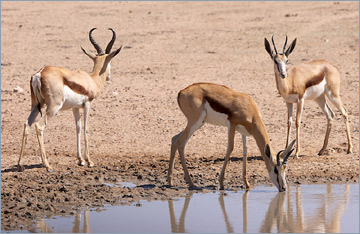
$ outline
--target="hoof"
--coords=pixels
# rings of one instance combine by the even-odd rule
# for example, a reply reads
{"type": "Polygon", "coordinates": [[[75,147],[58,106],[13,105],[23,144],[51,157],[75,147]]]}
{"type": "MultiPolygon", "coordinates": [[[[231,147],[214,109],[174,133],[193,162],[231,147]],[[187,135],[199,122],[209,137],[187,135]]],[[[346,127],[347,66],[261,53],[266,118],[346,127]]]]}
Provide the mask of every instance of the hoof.
{"type": "Polygon", "coordinates": [[[320,150],[318,154],[319,156],[324,154],[324,151],[322,150],[320,150]]]}
{"type": "Polygon", "coordinates": [[[56,171],[54,169],[50,168],[49,168],[46,170],[50,173],[54,173],[56,171]]]}
{"type": "Polygon", "coordinates": [[[348,149],[347,152],[347,154],[352,154],[353,153],[352,149],[348,149]]]}
{"type": "Polygon", "coordinates": [[[85,166],[85,162],[83,161],[79,162],[78,161],[78,166],[85,166]]]}
{"type": "Polygon", "coordinates": [[[18,172],[23,172],[24,170],[24,166],[22,165],[17,165],[18,172]]]}
{"type": "Polygon", "coordinates": [[[89,168],[93,168],[94,166],[94,164],[93,163],[89,163],[88,166],[89,168]]]}

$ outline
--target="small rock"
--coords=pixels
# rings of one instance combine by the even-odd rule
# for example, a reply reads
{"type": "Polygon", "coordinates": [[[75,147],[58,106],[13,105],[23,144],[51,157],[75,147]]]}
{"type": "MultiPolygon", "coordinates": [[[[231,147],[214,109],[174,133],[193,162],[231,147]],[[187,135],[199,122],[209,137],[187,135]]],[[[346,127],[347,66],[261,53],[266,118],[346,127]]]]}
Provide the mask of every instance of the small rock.
{"type": "Polygon", "coordinates": [[[15,92],[19,93],[23,93],[24,91],[21,87],[17,86],[12,90],[15,92]]]}

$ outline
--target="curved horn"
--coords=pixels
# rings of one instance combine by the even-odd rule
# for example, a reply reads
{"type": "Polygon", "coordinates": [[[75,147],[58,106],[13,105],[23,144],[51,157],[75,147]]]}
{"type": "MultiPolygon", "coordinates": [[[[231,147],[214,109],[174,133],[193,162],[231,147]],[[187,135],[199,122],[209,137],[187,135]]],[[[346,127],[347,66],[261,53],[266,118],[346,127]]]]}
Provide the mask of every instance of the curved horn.
{"type": "Polygon", "coordinates": [[[286,164],[289,157],[294,150],[293,148],[291,151],[290,149],[290,152],[284,157],[283,164],[286,164]]]}
{"type": "Polygon", "coordinates": [[[114,43],[116,38],[116,34],[114,30],[112,28],[108,28],[108,30],[111,30],[113,34],[111,41],[109,42],[106,48],[106,49],[105,53],[108,54],[109,54],[114,43]]]}
{"type": "Polygon", "coordinates": [[[281,165],[280,160],[280,154],[284,151],[282,150],[278,152],[276,157],[277,165],[278,166],[280,166],[281,165]]]}
{"type": "Polygon", "coordinates": [[[92,28],[89,33],[89,39],[92,44],[96,50],[98,54],[102,55],[103,54],[104,54],[103,50],[101,48],[96,42],[93,38],[92,35],[92,31],[93,31],[97,28],[92,28]]]}
{"type": "Polygon", "coordinates": [[[286,34],[286,38],[285,43],[283,49],[283,54],[285,54],[285,51],[287,43],[288,38],[286,34]]]}
{"type": "Polygon", "coordinates": [[[272,41],[274,49],[276,53],[277,54],[278,54],[274,41],[273,37],[274,35],[272,37],[272,41]]]}

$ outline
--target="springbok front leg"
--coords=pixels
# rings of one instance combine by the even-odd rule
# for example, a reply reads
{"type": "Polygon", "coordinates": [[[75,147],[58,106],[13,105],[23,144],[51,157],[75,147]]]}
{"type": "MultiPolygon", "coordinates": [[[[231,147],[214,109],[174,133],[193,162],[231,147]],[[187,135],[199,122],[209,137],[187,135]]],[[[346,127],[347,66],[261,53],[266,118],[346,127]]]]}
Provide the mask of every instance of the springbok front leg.
{"type": "Polygon", "coordinates": [[[35,125],[38,140],[41,153],[41,156],[43,164],[46,168],[48,172],[55,172],[49,164],[47,159],[46,154],[44,143],[44,131],[46,126],[48,122],[52,117],[56,115],[56,114],[61,108],[63,104],[62,102],[60,105],[48,106],[45,114],[35,125]]]}
{"type": "Polygon", "coordinates": [[[287,135],[286,147],[284,148],[287,148],[290,143],[291,137],[290,138],[291,134],[291,131],[293,119],[293,104],[291,103],[286,102],[288,113],[288,118],[287,135]]]}
{"type": "Polygon", "coordinates": [[[298,158],[299,158],[300,148],[300,133],[301,117],[303,108],[304,100],[301,96],[301,99],[300,96],[297,105],[296,122],[296,150],[295,157],[298,158]]]}
{"type": "Polygon", "coordinates": [[[90,159],[89,150],[87,134],[88,126],[88,121],[89,113],[91,106],[91,102],[87,102],[85,103],[84,112],[84,131],[85,149],[85,159],[87,162],[89,167],[93,167],[94,165],[94,164],[90,159]]]}
{"type": "Polygon", "coordinates": [[[226,167],[229,161],[231,153],[232,153],[234,146],[234,140],[236,125],[231,123],[228,129],[228,144],[226,154],[224,159],[224,163],[220,174],[219,180],[220,186],[220,190],[224,190],[224,184],[223,184],[225,173],[226,167]]]}
{"type": "Polygon", "coordinates": [[[250,190],[250,184],[247,179],[247,139],[246,135],[242,135],[243,147],[243,180],[245,184],[246,188],[246,190],[250,190]]]}
{"type": "Polygon", "coordinates": [[[24,126],[23,136],[21,148],[20,155],[18,162],[18,171],[24,171],[24,168],[22,164],[22,159],[26,143],[28,134],[29,134],[30,129],[36,118],[39,113],[38,107],[34,105],[29,116],[24,126]]]}
{"type": "Polygon", "coordinates": [[[80,166],[84,166],[85,164],[85,163],[81,155],[81,120],[80,109],[78,108],[73,108],[73,113],[75,120],[76,125],[77,143],[77,151],[78,165],[80,166]]]}

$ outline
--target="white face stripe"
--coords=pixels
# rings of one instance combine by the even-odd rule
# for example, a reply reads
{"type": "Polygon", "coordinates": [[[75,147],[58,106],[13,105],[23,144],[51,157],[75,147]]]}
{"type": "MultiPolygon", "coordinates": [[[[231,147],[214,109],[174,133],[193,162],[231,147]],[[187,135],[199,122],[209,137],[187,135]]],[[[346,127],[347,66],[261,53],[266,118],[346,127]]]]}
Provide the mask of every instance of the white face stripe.
{"type": "Polygon", "coordinates": [[[274,63],[277,68],[277,71],[281,74],[285,75],[286,77],[286,57],[284,61],[278,58],[275,58],[275,62],[274,63]]]}

